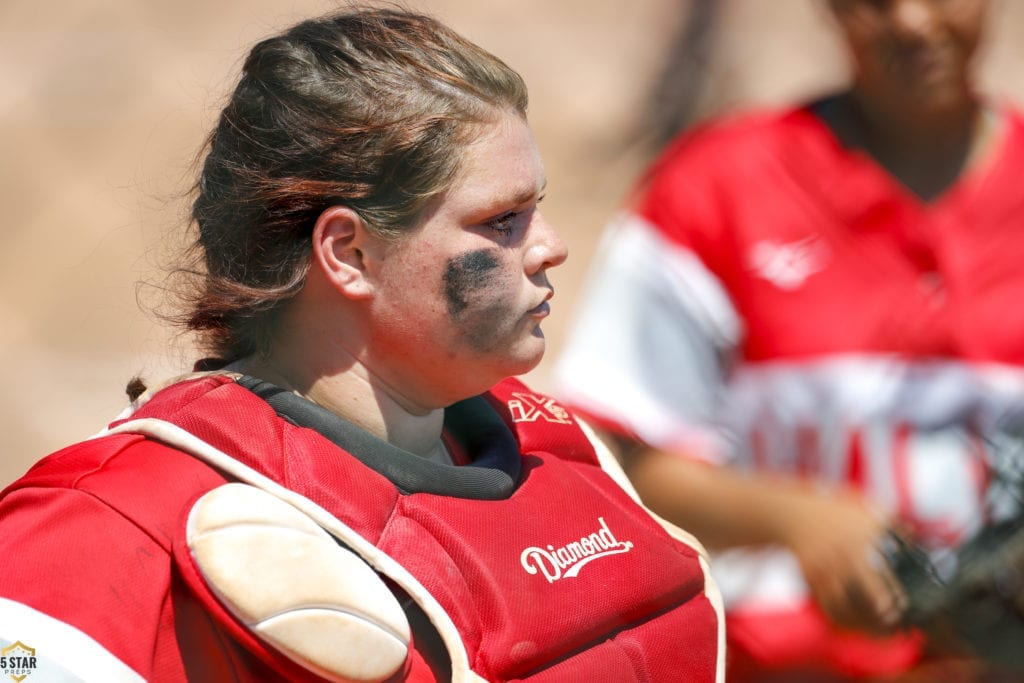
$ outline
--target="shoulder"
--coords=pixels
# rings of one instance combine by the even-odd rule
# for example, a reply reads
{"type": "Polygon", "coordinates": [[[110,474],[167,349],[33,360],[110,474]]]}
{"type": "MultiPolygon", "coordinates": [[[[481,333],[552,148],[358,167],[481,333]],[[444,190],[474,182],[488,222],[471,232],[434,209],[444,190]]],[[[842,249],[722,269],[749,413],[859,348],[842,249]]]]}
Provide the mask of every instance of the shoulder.
{"type": "Polygon", "coordinates": [[[732,166],[736,161],[785,144],[795,137],[813,132],[820,128],[807,106],[782,108],[763,108],[733,113],[710,119],[678,135],[656,159],[648,175],[670,172],[678,167],[683,167],[688,170],[711,171],[732,166]]]}
{"type": "Polygon", "coordinates": [[[995,108],[1005,123],[1006,133],[1005,137],[1006,143],[1003,147],[1003,153],[1012,155],[1018,159],[1024,152],[1024,109],[1013,103],[996,103],[995,108]]]}
{"type": "Polygon", "coordinates": [[[112,426],[129,419],[148,417],[157,417],[170,420],[187,419],[198,413],[215,414],[219,421],[233,414],[232,408],[239,403],[249,400],[254,404],[263,403],[251,392],[238,385],[234,375],[217,372],[201,372],[170,379],[147,391],[136,400],[125,419],[116,421],[112,426]]]}
{"type": "Polygon", "coordinates": [[[631,210],[667,232],[672,239],[693,247],[694,234],[713,237],[722,228],[726,218],[748,197],[759,193],[763,187],[777,182],[786,159],[811,145],[826,144],[826,130],[807,106],[796,108],[755,110],[714,119],[685,132],[675,139],[653,163],[635,186],[630,202],[631,210]]]}
{"type": "Polygon", "coordinates": [[[1024,107],[1015,102],[1003,100],[989,103],[990,106],[1000,111],[1010,119],[1014,121],[1017,126],[1024,125],[1024,107]]]}
{"type": "MultiPolygon", "coordinates": [[[[30,525],[62,508],[74,509],[77,517],[110,518],[105,523],[122,529],[134,526],[143,534],[152,534],[158,543],[167,544],[155,530],[163,527],[198,492],[223,480],[212,468],[186,453],[141,433],[104,433],[71,445],[46,456],[0,494],[3,528],[10,529],[12,514],[23,524],[30,525]]],[[[111,424],[115,426],[137,417],[154,417],[166,419],[187,412],[190,405],[222,383],[206,381],[183,382],[157,392],[131,415],[111,424]]],[[[55,534],[65,525],[42,525],[35,534],[55,534]]]]}
{"type": "Polygon", "coordinates": [[[144,680],[132,672],[144,672],[173,645],[163,625],[170,606],[173,541],[178,514],[159,510],[166,480],[138,475],[144,469],[125,466],[124,455],[157,456],[156,449],[141,452],[142,439],[133,436],[99,437],[52,454],[0,495],[0,574],[5,578],[0,586],[0,639],[21,639],[39,650],[39,674],[50,669],[106,674],[110,680],[144,680]]]}
{"type": "Polygon", "coordinates": [[[131,528],[169,550],[169,539],[160,531],[178,517],[183,506],[200,491],[223,480],[215,471],[187,454],[138,434],[119,434],[99,437],[75,444],[45,457],[22,477],[7,487],[0,496],[0,525],[7,532],[16,524],[32,529],[30,536],[63,536],[71,524],[49,524],[48,517],[74,517],[76,525],[89,524],[120,534],[131,528]]]}

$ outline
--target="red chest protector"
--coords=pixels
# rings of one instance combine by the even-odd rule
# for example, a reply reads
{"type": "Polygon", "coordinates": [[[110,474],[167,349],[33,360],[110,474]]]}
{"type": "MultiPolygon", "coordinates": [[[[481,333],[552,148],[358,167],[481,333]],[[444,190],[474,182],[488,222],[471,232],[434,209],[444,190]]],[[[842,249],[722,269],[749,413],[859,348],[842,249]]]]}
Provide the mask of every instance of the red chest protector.
{"type": "MultiPolygon", "coordinates": [[[[371,545],[409,572],[450,621],[432,624],[441,637],[458,638],[469,669],[486,680],[615,680],[716,681],[720,675],[720,620],[699,555],[692,547],[673,538],[601,468],[593,446],[574,419],[555,402],[510,379],[483,396],[446,411],[446,429],[468,452],[473,464],[461,467],[441,466],[401,452],[295,396],[252,380],[215,376],[178,384],[157,394],[119,429],[146,434],[176,447],[159,449],[176,460],[185,449],[216,468],[196,477],[194,463],[183,465],[194,483],[123,504],[128,515],[134,507],[137,523],[167,532],[168,513],[178,516],[176,536],[191,502],[225,481],[248,477],[196,453],[208,447],[230,457],[235,464],[310,500],[342,524],[354,550],[371,545]],[[158,433],[169,422],[206,445],[194,447],[158,433]]],[[[283,675],[299,675],[243,628],[220,605],[179,551],[181,541],[175,538],[175,554],[185,582],[231,640],[283,675]]],[[[408,678],[432,677],[424,660],[416,658],[406,667],[408,678]]],[[[414,639],[427,635],[413,619],[414,639]]]]}

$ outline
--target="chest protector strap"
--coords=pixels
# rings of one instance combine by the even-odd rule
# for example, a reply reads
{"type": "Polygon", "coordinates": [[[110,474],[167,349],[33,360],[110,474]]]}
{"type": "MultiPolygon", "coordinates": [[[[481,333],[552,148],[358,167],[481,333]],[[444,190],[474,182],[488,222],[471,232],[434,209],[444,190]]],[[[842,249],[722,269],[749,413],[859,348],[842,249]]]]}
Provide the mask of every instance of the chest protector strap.
{"type": "MultiPolygon", "coordinates": [[[[453,683],[477,683],[484,680],[470,670],[468,656],[458,631],[448,614],[419,581],[401,565],[313,501],[281,485],[178,426],[156,418],[141,418],[120,424],[106,434],[141,434],[190,454],[249,487],[242,490],[230,483],[202,496],[192,508],[186,526],[193,538],[175,539],[175,559],[193,590],[212,594],[227,606],[233,617],[251,626],[262,640],[272,642],[292,660],[330,680],[385,680],[388,667],[406,660],[401,648],[408,648],[408,624],[396,601],[393,605],[379,590],[389,590],[374,572],[390,580],[414,600],[440,635],[451,662],[453,683]],[[275,611],[249,603],[242,595],[225,596],[205,576],[206,570],[220,577],[215,580],[228,586],[230,566],[238,567],[238,559],[231,563],[213,546],[244,535],[242,524],[248,516],[262,528],[261,533],[286,536],[290,545],[301,533],[310,538],[302,539],[312,555],[324,555],[342,564],[326,570],[330,573],[351,569],[372,600],[349,615],[334,619],[336,629],[348,626],[350,634],[359,634],[370,643],[383,644],[385,652],[368,678],[353,677],[343,654],[321,664],[311,660],[311,655],[337,648],[336,640],[327,648],[315,641],[317,628],[298,623],[297,617],[274,619],[275,611]],[[322,530],[345,547],[337,548],[346,558],[328,550],[316,529],[322,530]],[[232,512],[228,500],[244,500],[243,512],[232,512]],[[373,572],[356,569],[353,554],[373,572]]],[[[272,563],[264,566],[268,572],[279,572],[280,580],[294,581],[293,564],[272,563]]],[[[230,617],[221,614],[221,620],[235,634],[238,630],[230,617]]],[[[332,595],[337,604],[362,595],[332,595]]],[[[328,615],[307,613],[303,616],[324,619],[328,615]]],[[[247,543],[239,541],[234,548],[240,551],[247,543]]],[[[284,554],[286,546],[270,546],[284,554]]]]}

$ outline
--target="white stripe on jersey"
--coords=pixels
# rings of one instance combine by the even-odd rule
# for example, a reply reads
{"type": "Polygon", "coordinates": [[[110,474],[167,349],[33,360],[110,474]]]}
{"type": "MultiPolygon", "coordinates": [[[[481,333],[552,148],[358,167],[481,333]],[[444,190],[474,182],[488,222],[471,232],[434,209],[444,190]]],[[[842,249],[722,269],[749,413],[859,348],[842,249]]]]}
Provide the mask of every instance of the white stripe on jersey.
{"type": "Polygon", "coordinates": [[[717,404],[722,349],[731,349],[741,336],[741,324],[720,282],[688,251],[664,239],[650,223],[628,212],[611,224],[600,245],[570,337],[554,371],[561,398],[600,417],[612,417],[649,443],[712,452],[722,449],[720,432],[703,424],[713,420],[717,404]],[[700,418],[680,421],[680,413],[700,418]],[[617,312],[614,320],[605,314],[609,309],[617,312]]]}
{"type": "Polygon", "coordinates": [[[861,485],[877,504],[921,525],[924,535],[939,545],[949,544],[984,520],[985,457],[999,421],[1007,415],[1024,413],[1024,369],[1009,366],[972,364],[955,360],[917,360],[884,353],[831,354],[810,359],[728,364],[743,331],[723,286],[693,253],[661,236],[653,225],[628,214],[612,225],[601,245],[574,329],[555,368],[556,393],[566,402],[632,432],[651,445],[718,462],[732,461],[751,468],[811,477],[819,481],[861,485]],[[949,484],[930,488],[937,478],[949,484]]]}

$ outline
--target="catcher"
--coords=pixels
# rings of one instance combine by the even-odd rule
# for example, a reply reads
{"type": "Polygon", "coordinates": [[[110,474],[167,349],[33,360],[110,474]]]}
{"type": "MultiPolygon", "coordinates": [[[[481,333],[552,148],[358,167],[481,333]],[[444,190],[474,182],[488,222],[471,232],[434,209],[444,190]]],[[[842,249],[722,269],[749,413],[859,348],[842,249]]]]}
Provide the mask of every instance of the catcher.
{"type": "Polygon", "coordinates": [[[724,679],[721,607],[698,543],[642,508],[611,456],[556,402],[507,377],[533,369],[546,349],[541,324],[550,313],[548,271],[566,260],[566,246],[537,209],[546,187],[543,165],[526,119],[527,92],[519,76],[499,60],[428,17],[392,9],[355,9],[300,24],[255,46],[209,140],[191,214],[197,231],[185,320],[210,352],[199,373],[137,396],[130,411],[99,436],[46,457],[0,497],[0,638],[13,661],[33,668],[39,680],[282,681],[660,680],[711,683],[724,679]]]}

